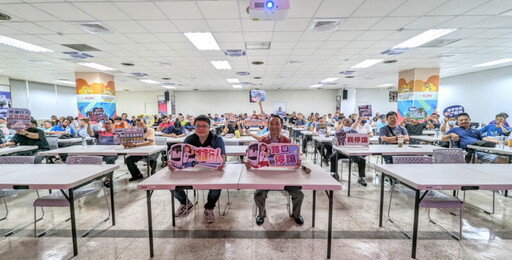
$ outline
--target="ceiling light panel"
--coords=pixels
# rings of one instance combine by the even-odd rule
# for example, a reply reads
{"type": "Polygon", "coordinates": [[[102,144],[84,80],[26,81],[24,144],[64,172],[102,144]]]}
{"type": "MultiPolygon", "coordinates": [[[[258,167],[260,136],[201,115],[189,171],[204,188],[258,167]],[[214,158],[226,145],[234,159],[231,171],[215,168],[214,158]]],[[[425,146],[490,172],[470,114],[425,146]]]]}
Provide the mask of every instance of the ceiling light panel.
{"type": "Polygon", "coordinates": [[[88,67],[93,68],[98,70],[107,71],[113,71],[117,69],[115,69],[110,67],[95,63],[76,63],[79,65],[88,67]]]}
{"type": "Polygon", "coordinates": [[[408,49],[417,47],[436,39],[444,36],[448,34],[457,30],[458,29],[431,29],[420,34],[403,42],[399,44],[394,46],[393,49],[408,49]]]}
{"type": "Polygon", "coordinates": [[[228,61],[210,61],[213,66],[217,69],[221,70],[222,69],[232,69],[232,68],[228,61]]]}
{"type": "Polygon", "coordinates": [[[376,64],[383,61],[382,59],[366,59],[368,60],[364,60],[364,61],[357,64],[350,68],[353,68],[351,69],[363,68],[367,68],[376,64]]]}
{"type": "Polygon", "coordinates": [[[0,43],[6,45],[28,51],[35,52],[53,52],[52,50],[48,49],[35,45],[4,36],[0,35],[0,43]]]}
{"type": "Polygon", "coordinates": [[[503,59],[497,60],[489,62],[483,63],[476,65],[473,66],[475,67],[485,67],[497,65],[501,64],[506,63],[512,62],[512,58],[505,58],[503,59]]]}
{"type": "Polygon", "coordinates": [[[212,34],[208,32],[187,32],[189,33],[184,33],[185,35],[198,50],[220,50],[220,48],[218,44],[212,34]]]}

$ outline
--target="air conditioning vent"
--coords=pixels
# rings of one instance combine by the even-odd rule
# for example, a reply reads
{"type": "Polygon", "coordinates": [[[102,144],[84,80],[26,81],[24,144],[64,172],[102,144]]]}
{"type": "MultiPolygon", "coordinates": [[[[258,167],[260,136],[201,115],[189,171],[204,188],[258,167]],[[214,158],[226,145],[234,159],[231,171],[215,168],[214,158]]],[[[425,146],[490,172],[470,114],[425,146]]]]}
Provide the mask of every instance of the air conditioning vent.
{"type": "Polygon", "coordinates": [[[100,50],[86,44],[62,44],[63,46],[76,50],[80,52],[93,51],[100,51],[100,50]]]}
{"type": "Polygon", "coordinates": [[[85,23],[81,23],[77,25],[84,31],[91,34],[108,34],[112,33],[111,31],[98,22],[89,22],[85,23]]]}
{"type": "Polygon", "coordinates": [[[311,31],[335,31],[342,23],[345,19],[343,18],[327,18],[323,19],[313,19],[312,23],[310,24],[309,29],[311,31]]]}

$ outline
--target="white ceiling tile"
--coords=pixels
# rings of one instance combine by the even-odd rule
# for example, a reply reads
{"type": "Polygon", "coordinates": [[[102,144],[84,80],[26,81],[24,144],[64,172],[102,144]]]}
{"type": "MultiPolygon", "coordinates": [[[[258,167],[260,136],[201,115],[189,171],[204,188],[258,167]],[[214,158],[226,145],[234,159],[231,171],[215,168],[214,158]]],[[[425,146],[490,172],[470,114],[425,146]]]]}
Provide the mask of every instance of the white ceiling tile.
{"type": "Polygon", "coordinates": [[[404,31],[394,32],[385,38],[385,40],[406,40],[413,37],[418,35],[424,32],[426,30],[402,30],[404,31]]]}
{"type": "Polygon", "coordinates": [[[397,30],[404,27],[408,24],[417,19],[415,18],[417,17],[385,17],[372,27],[371,26],[371,30],[397,30]]]}
{"type": "Polygon", "coordinates": [[[244,50],[245,48],[245,43],[241,41],[239,42],[218,42],[219,46],[224,50],[231,49],[244,50]]]}
{"type": "Polygon", "coordinates": [[[243,34],[239,33],[221,33],[215,32],[217,33],[213,33],[214,38],[219,42],[242,42],[244,41],[243,34]]]}
{"type": "Polygon", "coordinates": [[[55,32],[45,29],[35,23],[23,22],[13,22],[9,23],[6,23],[5,26],[15,30],[18,30],[25,33],[30,34],[55,34],[55,32]]]}
{"type": "Polygon", "coordinates": [[[194,1],[187,2],[157,2],[156,5],[165,13],[168,18],[173,20],[176,19],[203,19],[203,15],[202,15],[200,10],[194,1]]]}
{"type": "Polygon", "coordinates": [[[71,4],[67,3],[42,3],[40,4],[34,4],[33,6],[62,20],[69,21],[92,20],[90,19],[94,19],[86,13],[77,8],[71,4]]]}
{"type": "Polygon", "coordinates": [[[287,19],[280,21],[276,21],[275,24],[275,31],[298,32],[302,32],[306,30],[311,20],[312,19],[306,18],[302,19],[287,19]]]}
{"type": "Polygon", "coordinates": [[[388,15],[393,16],[423,16],[428,13],[432,10],[447,2],[449,0],[431,0],[427,1],[421,0],[409,0],[404,3],[388,15]]]}
{"type": "Polygon", "coordinates": [[[363,18],[351,17],[344,21],[338,29],[338,31],[365,30],[369,29],[382,19],[380,17],[370,18],[363,18]]]}
{"type": "Polygon", "coordinates": [[[301,37],[303,33],[301,32],[275,32],[272,37],[272,41],[281,41],[279,42],[287,41],[294,42],[298,41],[301,37]]]}
{"type": "Polygon", "coordinates": [[[205,19],[234,19],[239,18],[239,11],[237,1],[213,1],[209,2],[205,1],[198,1],[197,3],[205,19]]]}
{"type": "Polygon", "coordinates": [[[315,15],[315,17],[324,17],[328,18],[337,17],[349,17],[365,0],[324,0],[315,15]]]}
{"type": "Polygon", "coordinates": [[[512,9],[512,1],[508,0],[492,0],[488,2],[475,8],[465,13],[465,15],[497,15],[502,13],[506,10],[508,10],[512,9]]]}
{"type": "Polygon", "coordinates": [[[275,25],[275,21],[255,21],[244,19],[242,22],[243,31],[246,32],[258,32],[273,31],[275,25]]]}
{"type": "Polygon", "coordinates": [[[412,22],[408,24],[403,28],[408,29],[424,29],[426,30],[434,28],[438,28],[439,25],[445,22],[454,18],[456,16],[423,16],[412,22]]]}
{"type": "Polygon", "coordinates": [[[239,19],[208,19],[207,22],[212,32],[216,33],[217,32],[240,32],[242,31],[242,27],[239,19]]]}
{"type": "Polygon", "coordinates": [[[115,5],[124,12],[134,19],[150,20],[167,19],[167,18],[158,7],[154,3],[150,2],[116,2],[115,5]]]}
{"type": "Polygon", "coordinates": [[[111,3],[103,2],[80,2],[78,3],[73,3],[73,5],[82,10],[86,12],[91,16],[97,19],[104,20],[127,20],[132,19],[128,15],[119,9],[118,7],[111,3]]]}
{"type": "Polygon", "coordinates": [[[327,31],[325,32],[304,32],[301,38],[300,37],[300,41],[323,41],[328,39],[334,33],[331,31],[327,31]]]}
{"type": "Polygon", "coordinates": [[[497,28],[511,28],[512,20],[512,16],[494,16],[487,19],[479,20],[479,22],[470,25],[466,27],[470,28],[484,28],[488,29],[497,28]]]}
{"type": "Polygon", "coordinates": [[[479,6],[488,1],[489,0],[451,0],[428,13],[428,15],[460,15],[478,6],[479,6]]]}
{"type": "Polygon", "coordinates": [[[113,34],[105,34],[97,35],[97,37],[102,39],[106,42],[111,43],[123,43],[131,41],[131,39],[122,34],[118,34],[117,33],[113,34]]]}
{"type": "Polygon", "coordinates": [[[297,18],[312,17],[315,13],[317,9],[318,9],[321,2],[321,0],[300,0],[298,1],[290,1],[290,8],[288,11],[288,17],[291,18],[297,18]]]}
{"type": "Polygon", "coordinates": [[[333,33],[329,39],[329,41],[333,41],[331,40],[338,41],[344,41],[353,40],[360,36],[363,32],[364,31],[337,31],[333,33]]]}
{"type": "Polygon", "coordinates": [[[24,4],[2,4],[1,10],[9,15],[18,17],[22,19],[33,21],[55,21],[59,19],[30,5],[24,4]]]}
{"type": "Polygon", "coordinates": [[[140,43],[160,43],[161,41],[156,37],[152,34],[125,34],[125,36],[126,36],[132,40],[133,42],[140,43]]]}
{"type": "Polygon", "coordinates": [[[179,32],[179,31],[170,20],[139,20],[138,23],[145,28],[148,32],[157,33],[175,32],[179,32]]]}
{"type": "Polygon", "coordinates": [[[490,19],[492,17],[488,16],[458,16],[454,18],[437,26],[437,28],[464,28],[470,26],[474,24],[480,25],[479,21],[485,21],[490,19]]]}
{"type": "Polygon", "coordinates": [[[392,11],[398,7],[407,0],[366,0],[352,15],[352,17],[380,17],[388,15],[392,11]]]}
{"type": "Polygon", "coordinates": [[[205,20],[173,20],[173,22],[176,26],[181,32],[209,32],[210,30],[209,26],[208,25],[205,20]]]}
{"type": "Polygon", "coordinates": [[[189,43],[189,41],[183,33],[158,33],[160,34],[156,34],[155,36],[164,42],[169,43],[179,42],[184,43],[189,43]]]}
{"type": "Polygon", "coordinates": [[[136,22],[134,21],[108,21],[104,23],[109,27],[113,28],[116,32],[121,33],[145,33],[148,31],[147,30],[136,22]]]}
{"type": "Polygon", "coordinates": [[[271,49],[292,49],[296,45],[296,41],[291,42],[283,41],[273,41],[271,44],[271,49]]]}
{"type": "Polygon", "coordinates": [[[299,41],[295,47],[297,49],[315,49],[319,48],[322,44],[324,42],[320,41],[299,41]]]}
{"type": "Polygon", "coordinates": [[[321,45],[321,49],[340,49],[347,45],[350,41],[337,41],[329,40],[331,41],[326,41],[321,45]]]}
{"type": "Polygon", "coordinates": [[[100,43],[106,43],[104,40],[97,36],[88,34],[75,34],[71,35],[68,35],[69,38],[73,39],[85,44],[100,43]]]}
{"type": "Polygon", "coordinates": [[[366,41],[372,40],[375,41],[380,40],[386,37],[392,33],[394,32],[392,31],[366,31],[357,38],[357,40],[361,40],[366,41]]]}

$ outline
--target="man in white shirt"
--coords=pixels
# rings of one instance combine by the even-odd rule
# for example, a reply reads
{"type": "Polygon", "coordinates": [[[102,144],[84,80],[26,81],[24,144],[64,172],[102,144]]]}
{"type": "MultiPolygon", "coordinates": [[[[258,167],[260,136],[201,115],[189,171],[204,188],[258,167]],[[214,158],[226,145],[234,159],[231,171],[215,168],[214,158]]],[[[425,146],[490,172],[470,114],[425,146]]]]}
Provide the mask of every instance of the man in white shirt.
{"type": "Polygon", "coordinates": [[[352,129],[356,131],[358,132],[356,133],[363,133],[367,134],[371,137],[373,137],[374,136],[372,128],[369,122],[367,117],[358,117],[357,121],[352,125],[352,129]]]}

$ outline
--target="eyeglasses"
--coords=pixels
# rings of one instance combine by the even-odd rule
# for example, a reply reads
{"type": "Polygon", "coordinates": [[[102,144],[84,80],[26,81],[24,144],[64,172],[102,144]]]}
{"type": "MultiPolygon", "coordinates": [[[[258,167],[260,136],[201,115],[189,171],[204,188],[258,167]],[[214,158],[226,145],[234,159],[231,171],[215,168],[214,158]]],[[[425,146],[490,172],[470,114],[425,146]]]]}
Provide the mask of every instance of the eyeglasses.
{"type": "Polygon", "coordinates": [[[209,128],[209,125],[197,125],[194,127],[199,128],[209,128]]]}

